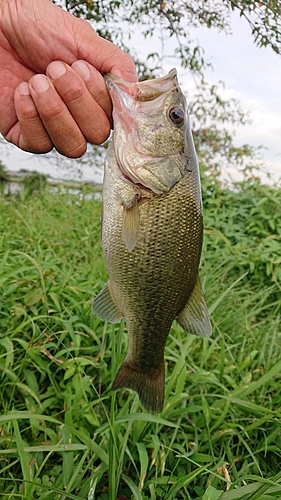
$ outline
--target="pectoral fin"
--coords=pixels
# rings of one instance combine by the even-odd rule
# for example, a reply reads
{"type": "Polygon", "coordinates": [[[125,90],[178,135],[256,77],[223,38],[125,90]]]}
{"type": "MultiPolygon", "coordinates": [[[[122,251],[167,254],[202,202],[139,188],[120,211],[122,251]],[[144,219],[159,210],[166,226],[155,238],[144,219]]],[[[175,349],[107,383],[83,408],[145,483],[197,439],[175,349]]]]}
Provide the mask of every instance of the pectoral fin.
{"type": "Polygon", "coordinates": [[[207,307],[201,285],[199,277],[197,275],[197,279],[193,290],[191,295],[188,300],[185,306],[176,319],[182,328],[189,333],[194,335],[198,335],[204,337],[209,337],[212,333],[212,328],[207,307]]]}
{"type": "Polygon", "coordinates": [[[109,281],[104,288],[95,298],[92,305],[92,310],[93,314],[102,319],[111,323],[117,323],[121,320],[123,316],[115,302],[110,292],[109,281]]]}
{"type": "Polygon", "coordinates": [[[136,195],[134,199],[130,205],[123,203],[123,215],[122,236],[123,240],[129,252],[133,250],[136,244],[139,232],[139,213],[138,198],[136,195]]]}

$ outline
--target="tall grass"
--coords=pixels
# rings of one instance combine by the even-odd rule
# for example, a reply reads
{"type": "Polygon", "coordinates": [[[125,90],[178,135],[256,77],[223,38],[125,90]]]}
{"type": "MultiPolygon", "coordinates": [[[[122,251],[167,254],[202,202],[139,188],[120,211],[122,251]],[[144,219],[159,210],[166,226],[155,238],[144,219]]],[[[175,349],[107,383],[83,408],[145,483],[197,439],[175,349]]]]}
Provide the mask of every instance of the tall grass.
{"type": "Polygon", "coordinates": [[[19,197],[0,196],[0,385],[0,491],[3,499],[47,500],[64,499],[150,499],[227,500],[238,499],[257,500],[281,498],[280,462],[281,458],[281,330],[280,326],[281,282],[280,255],[281,241],[281,189],[261,185],[256,179],[236,186],[234,191],[223,189],[216,181],[203,177],[206,236],[200,272],[215,332],[210,340],[189,336],[174,324],[166,346],[166,397],[163,412],[158,416],[148,414],[140,407],[136,393],[124,390],[112,394],[110,387],[116,371],[123,359],[127,348],[126,325],[107,325],[91,314],[91,301],[107,280],[99,241],[101,204],[90,197],[51,192],[45,189],[37,196],[24,193],[19,197]]]}

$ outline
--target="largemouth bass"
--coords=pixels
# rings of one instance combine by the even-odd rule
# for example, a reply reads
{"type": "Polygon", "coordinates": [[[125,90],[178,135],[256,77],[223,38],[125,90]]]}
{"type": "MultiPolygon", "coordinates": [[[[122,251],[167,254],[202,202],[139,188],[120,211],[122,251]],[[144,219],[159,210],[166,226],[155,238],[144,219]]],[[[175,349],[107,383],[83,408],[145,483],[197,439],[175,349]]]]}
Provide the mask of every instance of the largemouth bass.
{"type": "Polygon", "coordinates": [[[124,387],[135,390],[139,395],[141,403],[149,411],[158,412],[162,410],[164,398],[164,348],[173,320],[177,321],[187,333],[203,336],[211,336],[211,325],[198,274],[198,269],[202,244],[203,223],[201,195],[198,164],[190,128],[186,100],[178,85],[176,69],[163,78],[131,84],[113,75],[107,75],[105,79],[113,104],[114,136],[106,154],[103,190],[102,244],[107,269],[110,279],[105,287],[93,301],[93,313],[102,319],[115,324],[125,317],[127,326],[129,342],[128,352],[113,384],[112,390],[124,387]]]}

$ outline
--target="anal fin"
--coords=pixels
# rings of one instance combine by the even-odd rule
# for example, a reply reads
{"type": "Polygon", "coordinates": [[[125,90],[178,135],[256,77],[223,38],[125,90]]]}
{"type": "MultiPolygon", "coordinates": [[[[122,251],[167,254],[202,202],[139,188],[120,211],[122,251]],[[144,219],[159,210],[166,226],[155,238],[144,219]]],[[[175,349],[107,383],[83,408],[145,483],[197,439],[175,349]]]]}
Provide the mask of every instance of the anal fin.
{"type": "Polygon", "coordinates": [[[102,319],[111,323],[117,323],[121,320],[123,316],[115,302],[112,296],[110,291],[109,282],[108,282],[98,295],[95,298],[92,305],[92,310],[93,314],[102,319]]]}
{"type": "Polygon", "coordinates": [[[194,335],[198,335],[204,337],[209,337],[212,333],[212,328],[207,307],[204,296],[200,281],[199,276],[197,276],[196,282],[193,290],[191,295],[188,300],[185,306],[176,319],[182,328],[189,333],[194,335]]]}

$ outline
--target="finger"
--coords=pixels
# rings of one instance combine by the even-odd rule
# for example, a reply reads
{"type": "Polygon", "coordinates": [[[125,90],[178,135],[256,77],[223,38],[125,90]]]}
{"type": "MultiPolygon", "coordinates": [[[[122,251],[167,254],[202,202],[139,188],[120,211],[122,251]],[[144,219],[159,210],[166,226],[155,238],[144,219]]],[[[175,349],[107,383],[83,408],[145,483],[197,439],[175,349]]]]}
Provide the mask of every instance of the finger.
{"type": "Polygon", "coordinates": [[[10,132],[10,137],[11,141],[23,150],[34,153],[45,153],[49,151],[53,148],[52,142],[40,118],[32,97],[31,97],[28,83],[22,82],[16,89],[14,97],[15,110],[17,115],[18,121],[14,126],[10,132]]]}
{"type": "MultiPolygon", "coordinates": [[[[80,75],[64,62],[60,61],[53,61],[47,68],[46,73],[51,78],[56,90],[67,107],[87,141],[96,144],[100,144],[108,138],[110,131],[110,123],[106,113],[96,100],[93,97],[80,75]]],[[[110,100],[104,82],[101,76],[97,78],[97,74],[93,71],[91,76],[90,68],[85,64],[82,72],[83,76],[89,83],[92,92],[106,108],[108,113],[111,113],[110,100]]],[[[80,66],[80,74],[81,72],[81,64],[80,66]]]]}
{"type": "Polygon", "coordinates": [[[74,62],[71,66],[74,71],[78,73],[85,83],[89,92],[98,104],[104,111],[111,122],[112,119],[112,102],[108,93],[104,80],[103,76],[91,65],[85,61],[79,60],[74,62]]]}
{"type": "Polygon", "coordinates": [[[29,82],[29,87],[31,95],[42,122],[53,144],[60,153],[68,157],[77,158],[83,155],[86,150],[86,141],[80,129],[60,96],[47,76],[39,74],[32,77],[29,82]]]}

